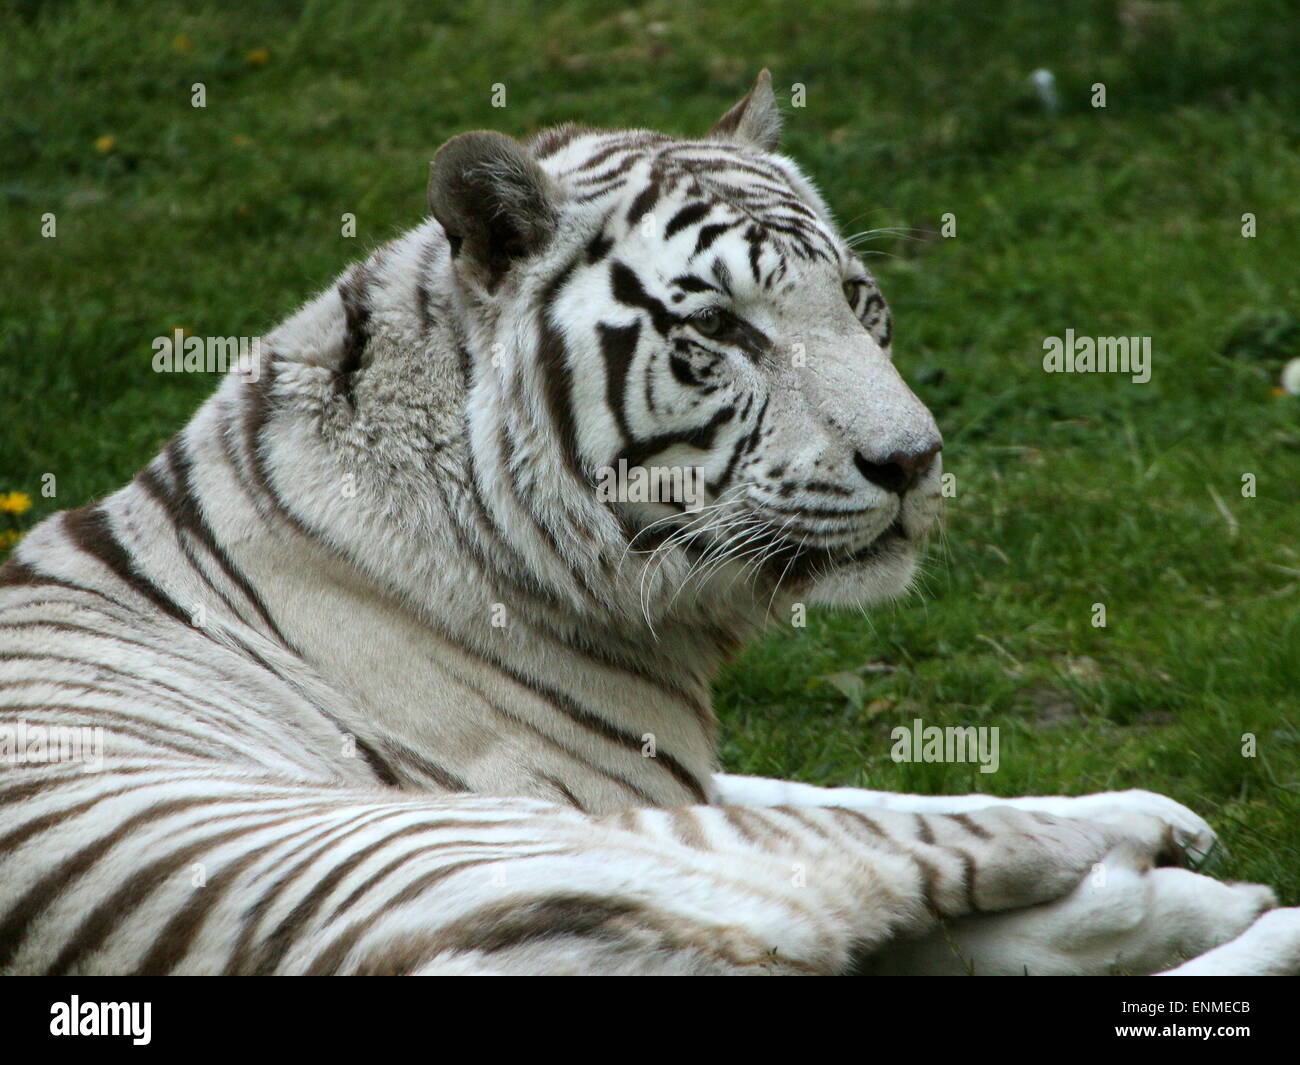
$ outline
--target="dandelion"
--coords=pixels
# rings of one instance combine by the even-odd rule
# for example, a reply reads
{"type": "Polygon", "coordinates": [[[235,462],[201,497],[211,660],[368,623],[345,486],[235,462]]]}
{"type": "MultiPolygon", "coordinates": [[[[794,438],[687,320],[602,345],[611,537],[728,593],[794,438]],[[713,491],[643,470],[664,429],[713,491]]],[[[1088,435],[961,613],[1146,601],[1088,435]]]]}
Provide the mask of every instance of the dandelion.
{"type": "Polygon", "coordinates": [[[102,154],[107,154],[113,151],[116,145],[115,137],[109,135],[100,135],[94,142],[95,149],[102,154]]]}
{"type": "Polygon", "coordinates": [[[31,499],[28,494],[20,491],[5,493],[0,493],[0,512],[16,515],[26,512],[31,506],[31,499]]]}
{"type": "Polygon", "coordinates": [[[269,50],[265,48],[258,48],[248,52],[246,56],[247,63],[251,66],[264,66],[269,62],[270,56],[269,50]]]}
{"type": "Polygon", "coordinates": [[[191,39],[188,35],[182,33],[175,36],[172,41],[173,48],[178,52],[183,54],[187,54],[193,50],[193,43],[191,39]]]}
{"type": "Polygon", "coordinates": [[[4,530],[0,532],[0,552],[5,551],[14,546],[21,540],[23,534],[16,530],[4,530]]]}

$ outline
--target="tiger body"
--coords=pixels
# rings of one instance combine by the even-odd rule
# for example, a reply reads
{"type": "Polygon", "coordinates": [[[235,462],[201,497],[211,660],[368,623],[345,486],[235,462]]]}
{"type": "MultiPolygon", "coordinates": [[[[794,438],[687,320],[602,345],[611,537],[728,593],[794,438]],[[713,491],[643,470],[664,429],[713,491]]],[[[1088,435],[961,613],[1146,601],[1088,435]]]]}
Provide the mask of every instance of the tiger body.
{"type": "MultiPolygon", "coordinates": [[[[187,427],[131,484],[94,507],[58,517],[30,533],[11,570],[21,581],[25,559],[41,558],[40,569],[148,608],[146,627],[134,615],[121,620],[121,636],[149,637],[150,647],[114,647],[129,674],[151,667],[153,655],[172,649],[177,675],[198,669],[184,697],[198,700],[217,691],[266,737],[255,745],[217,729],[209,751],[197,735],[184,752],[346,784],[382,782],[392,787],[544,797],[598,813],[639,805],[703,803],[715,763],[708,681],[725,648],[708,646],[705,626],[661,624],[659,642],[640,647],[596,626],[565,631],[547,618],[545,593],[511,582],[509,544],[494,543],[480,520],[489,503],[468,475],[464,434],[451,416],[383,474],[400,479],[403,462],[431,468],[442,497],[427,499],[427,487],[398,489],[411,510],[380,531],[381,489],[338,465],[338,457],[365,450],[368,433],[394,433],[393,426],[349,425],[330,452],[305,459],[300,449],[315,402],[344,405],[329,367],[279,362],[285,340],[273,333],[262,342],[274,355],[256,383],[232,374],[187,427]],[[300,403],[301,414],[280,425],[264,417],[269,405],[300,403]],[[696,672],[672,676],[667,667],[673,652],[689,651],[696,672]],[[404,531],[409,522],[438,547],[432,553],[404,531]],[[496,604],[509,604],[508,625],[492,625],[496,604]],[[658,757],[642,757],[646,733],[657,740],[658,757]],[[224,499],[221,508],[203,507],[215,494],[224,499]],[[457,752],[443,765],[438,752],[457,752]]],[[[460,389],[457,344],[445,326],[413,349],[409,268],[445,241],[434,223],[383,249],[367,267],[371,346],[392,346],[428,359],[445,384],[460,389]],[[403,288],[406,301],[387,321],[381,308],[403,288]]],[[[334,287],[290,323],[347,344],[345,313],[334,287]]],[[[24,638],[48,648],[53,632],[80,653],[95,648],[71,631],[38,629],[24,638]]],[[[370,406],[372,392],[403,389],[400,369],[391,381],[357,383],[358,412],[370,406]]],[[[159,736],[114,741],[121,754],[155,751],[159,736]]],[[[73,622],[82,603],[60,613],[53,602],[39,605],[41,620],[73,622]]],[[[158,726],[165,727],[175,707],[159,707],[158,726]]]]}
{"type": "Polygon", "coordinates": [[[889,311],[809,182],[770,146],[775,110],[763,79],[705,141],[562,126],[522,147],[475,133],[448,143],[433,166],[430,220],[379,249],[263,339],[259,374],[231,374],[161,454],[115,495],[37,526],[0,573],[0,724],[102,726],[108,739],[98,773],[59,763],[0,768],[0,969],[16,972],[740,972],[945,971],[934,928],[945,918],[995,971],[1156,970],[1195,953],[1248,972],[1293,966],[1300,930],[1264,889],[1228,887],[1180,869],[1149,869],[1158,851],[1208,848],[1209,826],[1177,804],[1146,793],[1011,801],[893,796],[720,775],[709,687],[722,661],[796,601],[869,603],[901,592],[938,505],[938,429],[889,363],[889,311]],[[697,467],[709,500],[699,513],[660,503],[607,503],[591,492],[592,471],[619,464],[697,467]],[[1109,861],[1126,902],[1142,898],[1140,922],[1081,894],[1085,873],[1109,861]],[[1057,942],[1083,912],[1098,928],[1091,955],[1057,942]],[[1271,955],[1241,941],[1268,920],[1271,955]]]}

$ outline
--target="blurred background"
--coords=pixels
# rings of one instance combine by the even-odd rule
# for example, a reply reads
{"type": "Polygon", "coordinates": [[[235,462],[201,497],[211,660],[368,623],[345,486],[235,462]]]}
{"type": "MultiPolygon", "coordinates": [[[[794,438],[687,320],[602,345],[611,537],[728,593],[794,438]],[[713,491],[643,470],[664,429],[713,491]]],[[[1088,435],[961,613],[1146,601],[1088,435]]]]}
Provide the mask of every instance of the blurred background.
{"type": "Polygon", "coordinates": [[[259,335],[366,251],[422,218],[428,158],[453,133],[484,126],[519,136],[564,120],[700,134],[769,66],[787,118],[785,148],[817,181],[849,234],[874,229],[864,253],[894,309],[896,362],[939,419],[958,490],[915,596],[867,617],[814,616],[806,629],[776,632],[732,668],[719,687],[730,769],[903,790],[1071,792],[1137,785],[1166,792],[1208,814],[1230,843],[1229,875],[1273,882],[1294,905],[1300,898],[1300,399],[1282,387],[1284,366],[1300,354],[1300,6],[1281,0],[1058,2],[652,2],[170,3],[9,0],[0,16],[0,556],[39,517],[109,492],[145,462],[216,384],[210,376],[151,373],[152,339],[180,328],[201,336],[259,335]],[[920,716],[926,723],[1000,726],[1001,770],[982,776],[970,765],[892,763],[888,731],[920,716]],[[1043,339],[1066,333],[1152,337],[1152,378],[1042,372],[1043,339]],[[342,215],[355,215],[356,236],[341,236],[342,215]]]}

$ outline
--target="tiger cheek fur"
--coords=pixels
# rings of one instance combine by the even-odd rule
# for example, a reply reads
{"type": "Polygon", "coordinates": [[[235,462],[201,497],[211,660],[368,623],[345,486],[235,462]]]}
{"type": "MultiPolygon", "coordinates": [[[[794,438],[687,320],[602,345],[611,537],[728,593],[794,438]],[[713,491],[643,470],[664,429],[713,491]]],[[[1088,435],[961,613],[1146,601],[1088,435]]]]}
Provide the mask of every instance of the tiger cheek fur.
{"type": "MultiPolygon", "coordinates": [[[[980,944],[993,935],[983,917],[1053,902],[1060,920],[998,927],[997,943],[1043,942],[1077,922],[1071,894],[1098,861],[1123,853],[1136,893],[1158,854],[1209,849],[1210,827],[1176,802],[1136,791],[1074,800],[896,796],[719,775],[709,686],[720,664],[795,599],[867,604],[902,592],[938,508],[941,441],[933,419],[892,366],[889,309],[809,181],[775,149],[779,118],[767,73],[704,139],[564,126],[522,144],[496,132],[461,134],[437,152],[428,182],[431,219],[376,251],[263,338],[257,375],[232,375],[132,482],[101,502],[51,517],[27,535],[0,575],[0,729],[98,751],[96,773],[64,758],[7,759],[0,770],[0,971],[61,973],[844,972],[949,918],[980,944]],[[598,491],[608,471],[658,470],[669,496],[598,491]]],[[[1233,938],[1269,900],[1257,891],[1202,910],[1203,947],[1233,938]]],[[[1168,962],[1168,941],[1146,922],[1141,956],[1153,968],[1168,962]]],[[[1180,900],[1220,896],[1165,878],[1180,900]]],[[[1274,961],[1290,924],[1270,924],[1274,961]]]]}

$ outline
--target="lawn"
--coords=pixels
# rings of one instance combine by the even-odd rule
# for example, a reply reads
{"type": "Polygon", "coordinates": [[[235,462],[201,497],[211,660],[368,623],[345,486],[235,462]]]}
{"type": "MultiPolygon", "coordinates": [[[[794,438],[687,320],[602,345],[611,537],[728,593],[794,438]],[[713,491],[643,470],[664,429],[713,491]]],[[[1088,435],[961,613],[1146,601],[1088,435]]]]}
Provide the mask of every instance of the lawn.
{"type": "Polygon", "coordinates": [[[1224,875],[1270,882],[1300,902],[1300,401],[1276,388],[1283,363],[1300,354],[1300,14],[1292,2],[881,2],[802,5],[661,0],[629,7],[586,0],[559,4],[73,3],[19,1],[0,9],[0,492],[27,491],[35,502],[21,524],[110,491],[146,461],[214,385],[211,377],[150,373],[151,340],[180,326],[200,335],[259,335],[363,252],[421,219],[428,158],[446,136],[480,126],[520,135],[564,119],[700,133],[768,65],[787,110],[787,148],[817,180],[848,231],[883,230],[865,246],[894,310],[896,361],[940,419],[956,493],[916,594],[870,616],[818,614],[750,649],[719,682],[727,766],[740,771],[903,790],[1072,793],[1137,785],[1165,792],[1207,814],[1231,846],[1224,875]],[[951,763],[894,764],[889,730],[917,719],[1002,729],[999,772],[951,763]],[[1043,372],[1043,340],[1076,333],[1151,337],[1152,378],[1043,372]],[[1050,68],[1060,106],[1050,109],[1028,78],[1050,68]],[[341,236],[342,214],[356,215],[356,237],[341,236]],[[203,83],[207,107],[192,107],[194,83],[203,83]],[[39,492],[53,472],[57,496],[39,492]]]}

